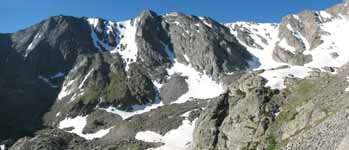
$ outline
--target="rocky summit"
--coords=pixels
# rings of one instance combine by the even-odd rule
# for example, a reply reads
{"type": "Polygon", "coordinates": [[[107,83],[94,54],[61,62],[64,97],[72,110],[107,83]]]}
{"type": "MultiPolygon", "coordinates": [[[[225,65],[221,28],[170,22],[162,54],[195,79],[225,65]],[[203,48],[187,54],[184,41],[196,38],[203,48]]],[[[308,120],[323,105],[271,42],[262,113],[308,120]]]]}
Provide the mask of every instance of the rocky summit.
{"type": "Polygon", "coordinates": [[[280,23],[237,22],[222,24],[208,17],[189,15],[177,12],[161,14],[145,9],[135,18],[124,21],[113,21],[100,18],[93,18],[65,16],[53,16],[32,26],[14,33],[0,34],[0,132],[0,150],[192,150],[349,150],[349,44],[347,40],[349,33],[349,11],[348,0],[327,9],[319,11],[306,10],[299,13],[285,16],[280,23]]]}

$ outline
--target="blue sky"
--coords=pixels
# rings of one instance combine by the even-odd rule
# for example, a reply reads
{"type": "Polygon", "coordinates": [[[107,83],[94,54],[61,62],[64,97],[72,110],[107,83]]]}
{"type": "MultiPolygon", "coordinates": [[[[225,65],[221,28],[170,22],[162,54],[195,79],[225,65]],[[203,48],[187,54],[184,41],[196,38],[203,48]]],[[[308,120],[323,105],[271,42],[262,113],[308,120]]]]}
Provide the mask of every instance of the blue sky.
{"type": "Polygon", "coordinates": [[[220,22],[248,21],[267,22],[279,22],[282,17],[290,13],[296,13],[306,9],[317,10],[327,8],[337,3],[339,3],[343,0],[0,0],[0,16],[1,20],[0,25],[0,32],[2,33],[13,32],[17,30],[25,28],[51,16],[58,15],[86,16],[89,17],[99,17],[116,21],[125,20],[137,16],[141,10],[148,9],[161,13],[177,11],[200,16],[208,16],[220,22]]]}

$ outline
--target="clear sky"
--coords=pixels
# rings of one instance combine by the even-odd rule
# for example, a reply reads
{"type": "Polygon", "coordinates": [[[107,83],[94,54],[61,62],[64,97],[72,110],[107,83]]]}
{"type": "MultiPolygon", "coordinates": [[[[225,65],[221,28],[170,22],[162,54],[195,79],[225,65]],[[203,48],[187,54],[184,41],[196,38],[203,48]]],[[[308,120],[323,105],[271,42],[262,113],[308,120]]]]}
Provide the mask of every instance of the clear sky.
{"type": "Polygon", "coordinates": [[[51,16],[60,15],[85,16],[90,17],[99,17],[116,21],[120,21],[135,17],[144,9],[150,9],[160,13],[177,11],[200,16],[208,16],[220,22],[250,21],[263,22],[279,22],[282,17],[290,13],[296,13],[305,9],[318,10],[330,7],[331,6],[342,1],[343,0],[0,0],[0,32],[2,33],[13,32],[17,30],[25,28],[51,16]]]}

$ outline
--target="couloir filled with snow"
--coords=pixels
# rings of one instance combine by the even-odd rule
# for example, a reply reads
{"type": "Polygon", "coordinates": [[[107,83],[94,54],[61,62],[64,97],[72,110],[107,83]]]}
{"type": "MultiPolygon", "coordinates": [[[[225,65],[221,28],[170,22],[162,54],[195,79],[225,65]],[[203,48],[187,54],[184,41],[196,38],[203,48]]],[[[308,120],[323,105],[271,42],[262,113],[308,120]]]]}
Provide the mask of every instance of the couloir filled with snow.
{"type": "Polygon", "coordinates": [[[118,53],[123,59],[126,64],[126,70],[128,70],[128,65],[137,60],[137,56],[138,50],[136,42],[136,36],[138,18],[120,22],[116,22],[108,21],[104,22],[106,25],[105,30],[108,35],[110,34],[115,37],[117,45],[114,47],[111,46],[107,43],[98,38],[97,34],[96,34],[95,30],[98,24],[102,22],[102,20],[97,18],[91,18],[87,19],[90,24],[91,28],[91,36],[93,40],[93,42],[96,48],[102,53],[104,49],[112,53],[118,53]]]}

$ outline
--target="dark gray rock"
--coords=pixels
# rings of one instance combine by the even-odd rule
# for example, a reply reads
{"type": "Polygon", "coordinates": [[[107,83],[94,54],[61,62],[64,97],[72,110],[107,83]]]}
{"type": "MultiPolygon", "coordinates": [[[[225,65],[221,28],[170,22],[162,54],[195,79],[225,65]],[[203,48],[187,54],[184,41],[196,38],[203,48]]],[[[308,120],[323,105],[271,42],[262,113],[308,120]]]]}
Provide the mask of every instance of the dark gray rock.
{"type": "Polygon", "coordinates": [[[60,150],[65,149],[74,150],[88,148],[88,143],[82,138],[76,135],[71,134],[57,129],[46,129],[48,130],[43,130],[34,137],[33,138],[27,137],[22,138],[17,141],[14,145],[9,148],[9,150],[60,150]]]}
{"type": "Polygon", "coordinates": [[[112,126],[117,124],[117,123],[122,121],[122,119],[120,116],[112,114],[102,110],[97,110],[93,112],[87,117],[87,123],[83,131],[84,134],[92,133],[96,133],[98,131],[102,129],[106,129],[112,127],[112,126]]]}
{"type": "Polygon", "coordinates": [[[188,85],[186,82],[186,78],[176,74],[172,76],[171,76],[169,80],[161,87],[160,92],[160,97],[163,103],[165,104],[169,104],[174,101],[175,101],[181,96],[186,93],[189,89],[188,90],[188,85]]]}
{"type": "Polygon", "coordinates": [[[185,118],[181,116],[185,113],[191,112],[188,119],[193,120],[194,119],[190,117],[198,118],[197,117],[201,112],[201,108],[207,105],[207,100],[192,100],[194,101],[189,101],[185,103],[179,104],[166,105],[145,113],[138,115],[132,117],[120,122],[116,123],[109,133],[104,137],[97,142],[102,145],[106,144],[115,143],[125,140],[133,140],[138,132],[145,131],[152,131],[157,133],[161,135],[165,134],[171,130],[176,129],[180,126],[185,118]]]}
{"type": "Polygon", "coordinates": [[[163,16],[165,21],[168,25],[168,32],[173,50],[177,60],[182,63],[187,64],[191,64],[195,69],[208,74],[216,78],[222,73],[232,72],[234,71],[243,70],[249,67],[247,62],[253,58],[248,52],[237,40],[234,36],[230,34],[230,30],[226,27],[209,18],[199,18],[195,16],[189,16],[179,13],[173,13],[163,16]]]}
{"type": "Polygon", "coordinates": [[[2,118],[0,122],[0,140],[10,137],[15,138],[29,134],[41,126],[42,122],[41,118],[45,112],[49,111],[50,106],[54,103],[63,80],[63,77],[55,78],[50,78],[60,72],[64,74],[69,72],[76,60],[78,55],[91,53],[96,51],[93,45],[89,34],[90,30],[89,26],[84,19],[64,16],[55,16],[43,21],[31,27],[12,34],[1,34],[0,50],[1,56],[0,67],[0,89],[1,105],[5,107],[1,111],[0,117],[2,118]]]}
{"type": "MultiPolygon", "coordinates": [[[[247,28],[242,26],[235,25],[233,30],[237,31],[237,38],[243,43],[250,47],[260,49],[265,49],[262,46],[255,42],[255,40],[249,35],[251,35],[253,31],[251,31],[247,28]]],[[[266,44],[268,44],[266,39],[259,35],[259,39],[260,37],[262,41],[266,44]]]]}

